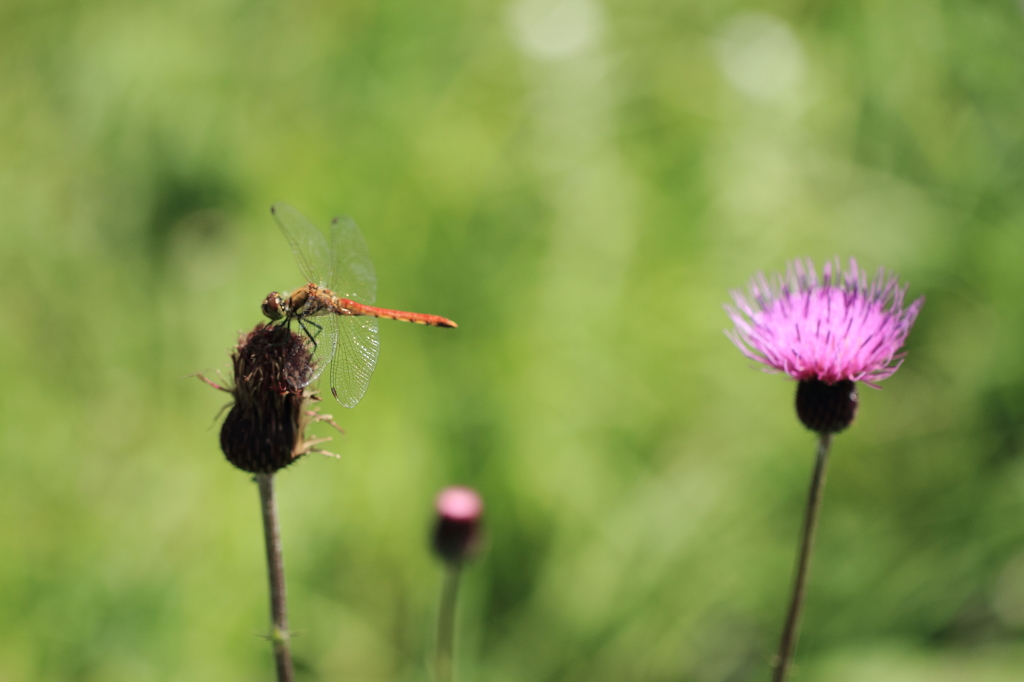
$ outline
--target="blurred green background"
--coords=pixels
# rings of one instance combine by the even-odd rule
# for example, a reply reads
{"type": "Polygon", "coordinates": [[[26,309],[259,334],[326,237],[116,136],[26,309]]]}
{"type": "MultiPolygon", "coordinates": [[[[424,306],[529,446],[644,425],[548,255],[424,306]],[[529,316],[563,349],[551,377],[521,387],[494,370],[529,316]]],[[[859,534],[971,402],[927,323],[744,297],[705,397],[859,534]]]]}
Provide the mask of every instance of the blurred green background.
{"type": "Polygon", "coordinates": [[[403,2],[8,0],[0,5],[0,273],[6,311],[0,355],[0,681],[272,680],[267,602],[256,487],[218,452],[220,395],[188,375],[223,368],[238,333],[259,322],[262,297],[303,283],[268,208],[287,200],[323,226],[337,212],[355,216],[375,257],[381,305],[446,315],[461,325],[453,331],[382,322],[380,362],[364,401],[353,411],[324,403],[348,432],[331,444],[342,460],[311,456],[278,477],[299,679],[365,681],[426,680],[441,570],[425,549],[434,494],[447,483],[475,485],[487,499],[488,548],[467,573],[460,625],[463,681],[765,681],[783,617],[815,439],[792,414],[793,382],[755,371],[722,334],[728,290],[797,256],[858,258],[865,268],[890,267],[928,301],[910,338],[907,364],[879,391],[863,388],[858,423],[836,440],[794,678],[808,682],[1024,680],[1024,6],[1016,2],[549,0],[403,2]]]}

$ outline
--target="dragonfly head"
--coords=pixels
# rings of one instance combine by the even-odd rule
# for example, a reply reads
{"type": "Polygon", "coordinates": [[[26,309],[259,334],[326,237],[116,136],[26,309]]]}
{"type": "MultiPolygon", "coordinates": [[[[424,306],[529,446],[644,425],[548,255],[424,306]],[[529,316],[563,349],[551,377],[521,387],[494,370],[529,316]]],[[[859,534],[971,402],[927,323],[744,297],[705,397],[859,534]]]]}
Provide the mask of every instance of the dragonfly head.
{"type": "Polygon", "coordinates": [[[285,316],[285,302],[281,295],[277,292],[271,292],[265,299],[262,304],[262,313],[272,321],[278,320],[285,316]]]}

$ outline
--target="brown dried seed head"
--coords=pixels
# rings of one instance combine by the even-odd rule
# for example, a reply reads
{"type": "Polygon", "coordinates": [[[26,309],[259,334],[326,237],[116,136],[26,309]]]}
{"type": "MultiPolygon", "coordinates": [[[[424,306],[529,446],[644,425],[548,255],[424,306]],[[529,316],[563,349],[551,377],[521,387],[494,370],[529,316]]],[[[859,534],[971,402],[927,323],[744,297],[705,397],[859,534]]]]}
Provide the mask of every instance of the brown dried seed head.
{"type": "Polygon", "coordinates": [[[312,450],[313,444],[305,440],[305,428],[312,416],[307,407],[312,395],[303,387],[313,371],[312,356],[308,345],[304,338],[285,327],[260,324],[254,330],[243,336],[233,354],[234,386],[230,391],[236,399],[221,429],[220,440],[223,453],[234,466],[251,473],[272,473],[288,465],[312,450]]]}

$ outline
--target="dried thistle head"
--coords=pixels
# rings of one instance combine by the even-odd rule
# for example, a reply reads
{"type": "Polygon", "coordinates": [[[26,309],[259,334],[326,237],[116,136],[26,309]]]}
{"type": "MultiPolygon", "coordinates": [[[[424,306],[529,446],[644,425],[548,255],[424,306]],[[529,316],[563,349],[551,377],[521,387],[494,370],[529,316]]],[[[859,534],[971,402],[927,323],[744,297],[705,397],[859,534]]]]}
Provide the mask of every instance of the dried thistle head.
{"type": "Polygon", "coordinates": [[[234,386],[227,388],[216,385],[202,377],[208,383],[233,395],[234,401],[222,427],[220,437],[221,447],[228,461],[238,468],[251,473],[272,473],[292,463],[305,454],[319,450],[316,445],[329,439],[306,440],[305,427],[313,421],[330,421],[330,415],[321,415],[308,407],[317,399],[305,386],[314,373],[312,353],[306,340],[283,325],[261,324],[242,336],[232,356],[234,386]]]}

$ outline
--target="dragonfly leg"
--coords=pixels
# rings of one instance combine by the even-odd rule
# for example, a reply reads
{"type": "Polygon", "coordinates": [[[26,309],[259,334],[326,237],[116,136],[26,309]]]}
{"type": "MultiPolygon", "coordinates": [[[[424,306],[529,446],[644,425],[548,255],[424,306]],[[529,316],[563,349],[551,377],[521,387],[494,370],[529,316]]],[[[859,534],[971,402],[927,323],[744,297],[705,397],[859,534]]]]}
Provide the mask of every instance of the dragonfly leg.
{"type": "Polygon", "coordinates": [[[312,345],[312,351],[315,355],[318,345],[317,338],[323,330],[323,326],[310,319],[303,317],[298,317],[297,319],[301,328],[306,336],[310,341],[312,345]],[[317,330],[314,334],[307,326],[313,327],[317,330]]]}

